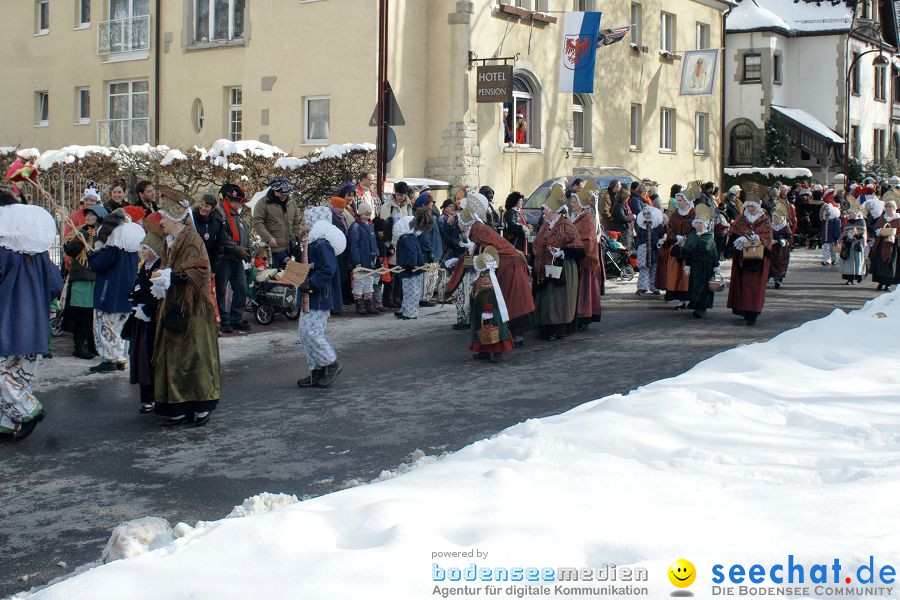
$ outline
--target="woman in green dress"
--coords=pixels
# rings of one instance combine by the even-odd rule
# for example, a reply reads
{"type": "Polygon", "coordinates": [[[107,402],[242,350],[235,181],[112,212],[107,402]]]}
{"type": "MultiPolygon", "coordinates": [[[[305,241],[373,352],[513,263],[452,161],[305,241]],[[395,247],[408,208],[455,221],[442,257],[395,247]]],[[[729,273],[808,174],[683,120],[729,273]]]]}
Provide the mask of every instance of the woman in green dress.
{"type": "Polygon", "coordinates": [[[719,263],[719,255],[711,225],[712,217],[712,211],[705,205],[697,205],[696,214],[692,222],[693,230],[687,238],[684,245],[683,252],[685,262],[684,271],[689,276],[688,308],[693,310],[692,314],[696,318],[702,318],[706,311],[713,306],[714,293],[709,289],[709,283],[712,278],[718,276],[720,272],[719,263]]]}

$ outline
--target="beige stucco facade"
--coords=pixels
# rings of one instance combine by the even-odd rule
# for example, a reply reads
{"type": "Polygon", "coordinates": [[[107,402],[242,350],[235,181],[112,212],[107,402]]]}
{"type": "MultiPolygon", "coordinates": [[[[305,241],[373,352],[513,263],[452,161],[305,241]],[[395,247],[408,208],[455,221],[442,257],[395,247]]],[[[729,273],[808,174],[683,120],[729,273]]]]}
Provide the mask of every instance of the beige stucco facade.
{"type": "MultiPolygon", "coordinates": [[[[717,0],[641,0],[640,40],[646,51],[632,48],[629,38],[599,50],[593,95],[583,97],[585,130],[583,151],[573,149],[573,95],[557,91],[564,11],[574,9],[574,0],[545,0],[540,6],[556,23],[503,13],[500,0],[390,0],[389,78],[407,124],[395,128],[399,149],[391,164],[392,176],[431,176],[453,184],[491,184],[501,197],[513,186],[527,193],[546,179],[592,165],[621,166],[641,176],[654,178],[663,185],[718,178],[721,170],[721,76],[710,96],[680,97],[677,90],[681,61],[660,56],[660,12],[675,14],[675,53],[696,48],[696,23],[709,25],[709,48],[722,47],[722,10],[728,7],[717,0]],[[480,57],[519,55],[514,70],[532,91],[532,144],[516,148],[504,143],[501,104],[475,104],[475,69],[467,70],[470,49],[480,57]],[[674,145],[672,151],[660,151],[660,109],[675,109],[674,145]],[[695,152],[695,122],[697,112],[709,115],[706,151],[695,152]],[[630,148],[632,104],[640,104],[639,145],[630,148]]],[[[149,32],[146,51],[98,55],[98,30],[110,18],[111,0],[94,1],[94,14],[86,28],[78,24],[78,0],[49,0],[50,31],[36,36],[39,1],[17,0],[6,17],[25,26],[11,28],[0,67],[3,80],[17,82],[6,90],[0,144],[46,149],[109,140],[99,120],[110,119],[110,82],[143,81],[149,90],[148,141],[175,146],[204,146],[229,135],[232,88],[240,86],[241,136],[269,142],[299,156],[327,143],[324,139],[307,140],[307,99],[328,99],[328,143],[374,142],[376,129],[369,126],[377,84],[377,0],[246,0],[240,28],[231,23],[225,37],[237,30],[240,39],[196,43],[196,0],[158,0],[149,0],[149,32]],[[91,89],[90,122],[79,123],[79,87],[91,89]],[[40,125],[36,92],[49,91],[49,120],[40,125]],[[200,103],[203,108],[202,129],[197,121],[200,103]],[[158,81],[158,115],[154,103],[158,81]]],[[[602,28],[629,24],[631,1],[595,2],[603,12],[602,28]]]]}

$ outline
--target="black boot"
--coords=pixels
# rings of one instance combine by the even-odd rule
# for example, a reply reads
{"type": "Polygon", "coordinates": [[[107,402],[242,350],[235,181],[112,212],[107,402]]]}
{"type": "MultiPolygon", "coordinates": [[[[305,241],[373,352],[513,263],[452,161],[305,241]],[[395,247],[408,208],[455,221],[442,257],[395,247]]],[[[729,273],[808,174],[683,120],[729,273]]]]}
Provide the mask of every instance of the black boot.
{"type": "Polygon", "coordinates": [[[323,368],[320,378],[316,384],[318,387],[325,388],[331,385],[335,380],[342,370],[342,366],[336,361],[323,368]]]}
{"type": "Polygon", "coordinates": [[[364,300],[361,298],[355,300],[356,311],[357,315],[364,316],[368,314],[366,310],[364,300]]]}
{"type": "Polygon", "coordinates": [[[375,307],[374,300],[370,298],[364,300],[364,305],[366,313],[372,315],[379,314],[379,310],[375,307]]]}
{"type": "Polygon", "coordinates": [[[323,369],[321,368],[312,370],[310,375],[297,381],[297,385],[302,388],[313,387],[317,386],[321,378],[323,369]]]}

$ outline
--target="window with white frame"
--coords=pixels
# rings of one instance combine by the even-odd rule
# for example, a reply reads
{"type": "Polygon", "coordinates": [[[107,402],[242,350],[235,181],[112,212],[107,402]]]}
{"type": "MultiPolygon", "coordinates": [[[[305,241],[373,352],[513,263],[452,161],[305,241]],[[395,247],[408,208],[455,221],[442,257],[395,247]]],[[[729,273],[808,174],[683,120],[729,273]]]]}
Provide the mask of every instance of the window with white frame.
{"type": "Polygon", "coordinates": [[[709,154],[709,117],[708,113],[697,112],[695,115],[695,124],[694,149],[695,153],[709,154]]]}
{"type": "Polygon", "coordinates": [[[630,10],[631,20],[631,44],[638,46],[641,46],[641,33],[642,11],[641,3],[636,2],[632,2],[630,10]]]}
{"type": "Polygon", "coordinates": [[[852,53],[852,57],[851,93],[854,95],[860,95],[861,81],[859,66],[860,68],[859,58],[861,54],[858,50],[852,53]]]}
{"type": "Polygon", "coordinates": [[[330,139],[330,98],[327,96],[310,96],[305,99],[305,142],[308,144],[319,144],[328,143],[330,139]]]}
{"type": "Polygon", "coordinates": [[[880,162],[884,161],[886,154],[886,130],[881,128],[874,128],[873,149],[873,160],[880,162]]]}
{"type": "Polygon", "coordinates": [[[108,119],[106,123],[108,136],[107,140],[100,139],[106,145],[138,145],[149,142],[149,80],[144,80],[110,82],[108,89],[108,119]]]}
{"type": "Polygon", "coordinates": [[[220,42],[243,39],[244,35],[244,22],[245,0],[194,0],[194,43],[220,42]]]}
{"type": "Polygon", "coordinates": [[[710,27],[707,23],[696,22],[695,43],[696,49],[708,49],[710,46],[710,27]]]}
{"type": "Polygon", "coordinates": [[[662,12],[660,19],[660,50],[673,55],[675,51],[675,15],[670,13],[662,12]]]}
{"type": "Polygon", "coordinates": [[[573,123],[573,151],[578,152],[591,152],[591,113],[589,101],[583,96],[575,93],[573,97],[572,117],[573,123]]]}
{"type": "Polygon", "coordinates": [[[662,108],[660,111],[660,150],[665,151],[675,151],[675,110],[671,108],[662,108]]]}
{"type": "Polygon", "coordinates": [[[887,66],[875,66],[875,75],[874,98],[879,101],[885,101],[886,97],[886,72],[887,66]]]}
{"type": "Polygon", "coordinates": [[[87,87],[77,88],[76,101],[77,108],[76,123],[81,124],[90,124],[90,89],[87,87]]]}
{"type": "Polygon", "coordinates": [[[205,122],[205,110],[201,99],[197,98],[193,101],[191,116],[192,126],[195,133],[201,133],[205,122]]]}
{"type": "Polygon", "coordinates": [[[521,74],[516,74],[513,78],[513,109],[507,115],[507,126],[516,145],[528,147],[539,147],[540,138],[538,130],[539,119],[536,113],[539,107],[535,100],[539,95],[529,79],[521,74]]]}
{"type": "Polygon", "coordinates": [[[229,140],[234,141],[238,141],[242,139],[243,131],[243,113],[242,90],[241,86],[237,86],[228,88],[228,132],[229,140]]]}
{"type": "Polygon", "coordinates": [[[641,135],[642,113],[642,104],[632,103],[630,113],[630,150],[639,150],[641,147],[641,135]]]}
{"type": "Polygon", "coordinates": [[[91,0],[79,0],[78,7],[78,23],[80,27],[89,27],[91,20],[91,0]]]}
{"type": "Polygon", "coordinates": [[[49,123],[49,92],[45,91],[40,91],[35,93],[35,124],[39,126],[47,126],[49,123]]]}
{"type": "Polygon", "coordinates": [[[752,83],[761,81],[761,55],[757,53],[748,53],[743,55],[743,68],[742,83],[752,83]]]}
{"type": "Polygon", "coordinates": [[[38,1],[35,7],[36,11],[35,18],[35,27],[36,33],[41,34],[48,33],[50,25],[49,4],[49,0],[38,0],[38,1]]]}

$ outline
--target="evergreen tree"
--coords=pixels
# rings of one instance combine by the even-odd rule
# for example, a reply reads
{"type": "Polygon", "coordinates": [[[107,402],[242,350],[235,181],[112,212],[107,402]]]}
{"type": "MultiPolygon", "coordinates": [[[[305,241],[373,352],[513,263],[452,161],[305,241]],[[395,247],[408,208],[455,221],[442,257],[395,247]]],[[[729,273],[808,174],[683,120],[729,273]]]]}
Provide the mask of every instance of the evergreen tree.
{"type": "Polygon", "coordinates": [[[768,167],[789,167],[793,154],[793,143],[789,135],[786,127],[783,121],[777,116],[773,114],[766,122],[765,127],[765,144],[761,153],[762,165],[768,167]]]}

